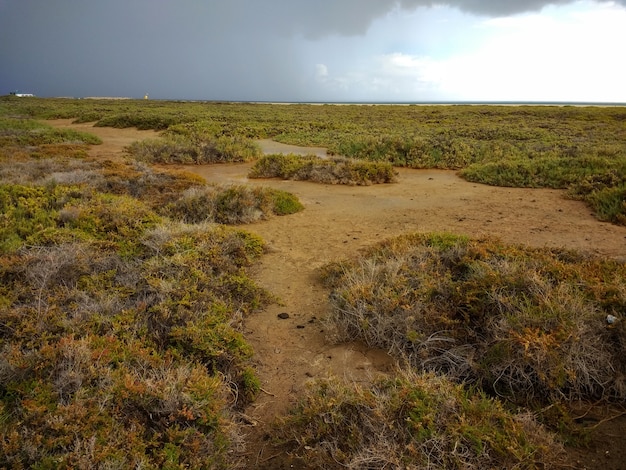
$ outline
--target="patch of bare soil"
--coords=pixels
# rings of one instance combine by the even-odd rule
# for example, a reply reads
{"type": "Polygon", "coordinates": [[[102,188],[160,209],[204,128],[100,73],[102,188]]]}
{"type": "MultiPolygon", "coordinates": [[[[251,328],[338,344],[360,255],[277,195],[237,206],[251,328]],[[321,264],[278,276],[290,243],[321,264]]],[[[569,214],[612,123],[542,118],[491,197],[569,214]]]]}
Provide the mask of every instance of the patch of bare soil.
{"type": "MultiPolygon", "coordinates": [[[[328,311],[327,291],[319,282],[316,270],[329,261],[352,256],[382,239],[414,231],[424,232],[445,231],[472,236],[492,235],[510,243],[521,243],[538,247],[566,247],[626,261],[626,228],[597,221],[585,203],[565,199],[563,190],[500,188],[465,182],[452,171],[399,169],[399,183],[361,187],[335,186],[303,182],[246,179],[250,164],[221,164],[184,167],[202,176],[210,183],[243,183],[275,187],[296,194],[305,206],[304,212],[248,225],[246,229],[263,237],[271,249],[252,273],[258,283],[278,296],[282,301],[248,318],[245,323],[245,335],[253,347],[263,392],[247,411],[249,433],[245,458],[249,468],[307,468],[294,456],[288,456],[272,445],[270,424],[289,409],[312,379],[332,375],[359,382],[367,382],[377,375],[392,372],[393,362],[384,351],[373,350],[360,343],[334,344],[328,339],[322,320],[328,311]]],[[[568,468],[616,470],[626,468],[626,417],[618,410],[594,409],[585,414],[593,431],[589,449],[570,450],[568,468]]],[[[91,155],[104,158],[121,158],[124,147],[133,141],[156,136],[154,132],[129,129],[93,128],[90,124],[72,125],[69,120],[52,121],[52,125],[88,131],[101,137],[104,143],[93,148],[91,155]]],[[[287,146],[270,141],[259,141],[266,153],[284,152],[325,154],[325,150],[287,146]]]]}

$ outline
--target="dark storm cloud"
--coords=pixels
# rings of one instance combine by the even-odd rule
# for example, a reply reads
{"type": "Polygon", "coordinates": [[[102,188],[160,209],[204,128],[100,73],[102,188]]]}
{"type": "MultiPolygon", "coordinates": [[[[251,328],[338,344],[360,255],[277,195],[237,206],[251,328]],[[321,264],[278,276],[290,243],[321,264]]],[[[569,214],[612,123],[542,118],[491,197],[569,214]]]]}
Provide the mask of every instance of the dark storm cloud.
{"type": "MultiPolygon", "coordinates": [[[[278,31],[298,33],[310,38],[318,38],[329,34],[350,35],[364,34],[375,19],[384,15],[397,8],[413,10],[419,7],[448,6],[470,13],[488,16],[502,16],[540,10],[549,5],[566,5],[574,2],[574,0],[555,0],[551,1],[539,0],[315,0],[291,0],[253,1],[239,0],[231,4],[239,11],[249,11],[253,16],[264,17],[272,24],[279,22],[281,26],[276,25],[278,31]]],[[[626,6],[626,0],[619,0],[614,2],[626,6]]],[[[601,0],[597,3],[607,3],[601,0]]]]}
{"type": "Polygon", "coordinates": [[[565,4],[571,1],[465,0],[431,1],[423,0],[100,0],[0,0],[0,95],[18,89],[44,95],[113,95],[142,96],[147,92],[155,97],[213,99],[272,100],[291,100],[310,99],[306,74],[311,67],[298,52],[297,41],[318,39],[330,36],[363,36],[374,20],[396,9],[409,10],[443,4],[471,13],[494,16],[537,10],[549,4],[565,4]]]}

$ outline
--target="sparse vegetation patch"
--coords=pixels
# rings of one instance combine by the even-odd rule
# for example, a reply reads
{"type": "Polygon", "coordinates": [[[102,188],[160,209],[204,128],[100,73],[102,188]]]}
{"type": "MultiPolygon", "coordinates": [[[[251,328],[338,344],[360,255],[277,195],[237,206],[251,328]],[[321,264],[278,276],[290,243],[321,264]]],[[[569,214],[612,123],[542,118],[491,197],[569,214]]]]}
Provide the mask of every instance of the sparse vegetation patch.
{"type": "Polygon", "coordinates": [[[257,161],[250,171],[249,178],[278,178],[296,180],[303,180],[327,184],[366,185],[397,182],[396,173],[390,163],[382,162],[366,162],[342,158],[325,159],[315,156],[301,156],[293,154],[275,154],[264,156],[257,161]]]}

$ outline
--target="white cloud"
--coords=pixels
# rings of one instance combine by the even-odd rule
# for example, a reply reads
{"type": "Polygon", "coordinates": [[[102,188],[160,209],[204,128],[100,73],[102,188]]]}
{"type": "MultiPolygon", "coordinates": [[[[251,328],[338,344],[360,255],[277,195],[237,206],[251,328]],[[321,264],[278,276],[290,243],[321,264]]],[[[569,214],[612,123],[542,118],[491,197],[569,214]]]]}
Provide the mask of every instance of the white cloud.
{"type": "Polygon", "coordinates": [[[315,69],[315,77],[317,81],[322,82],[328,81],[327,80],[329,75],[328,71],[328,67],[324,64],[316,64],[315,69]]]}
{"type": "MultiPolygon", "coordinates": [[[[338,84],[351,93],[350,99],[395,100],[508,100],[531,101],[626,101],[626,62],[623,57],[623,47],[626,43],[626,9],[615,3],[578,2],[567,6],[546,8],[539,13],[492,19],[469,18],[470,23],[464,27],[465,37],[457,37],[454,43],[443,49],[437,47],[412,53],[410,44],[403,44],[402,50],[362,57],[359,62],[347,62],[343,71],[333,75],[325,67],[322,75],[327,86],[336,89],[338,84]]],[[[407,35],[405,31],[399,34],[406,40],[407,35]]]]}

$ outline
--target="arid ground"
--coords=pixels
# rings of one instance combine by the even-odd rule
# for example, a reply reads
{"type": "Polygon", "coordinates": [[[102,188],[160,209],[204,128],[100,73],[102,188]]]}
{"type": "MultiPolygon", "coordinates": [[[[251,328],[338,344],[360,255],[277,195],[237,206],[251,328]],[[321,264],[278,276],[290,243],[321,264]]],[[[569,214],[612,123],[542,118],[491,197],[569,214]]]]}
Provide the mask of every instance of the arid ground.
{"type": "MultiPolygon", "coordinates": [[[[246,319],[244,334],[253,347],[263,390],[258,399],[246,412],[250,433],[245,455],[250,468],[302,468],[297,460],[282,454],[269,440],[269,424],[288,409],[311,379],[333,374],[353,381],[368,381],[373,375],[391,372],[394,363],[384,351],[373,350],[360,343],[334,344],[329,338],[322,321],[327,311],[327,292],[318,280],[317,269],[329,261],[351,256],[380,240],[407,232],[445,231],[472,236],[494,235],[506,242],[526,244],[539,247],[566,247],[626,261],[626,228],[598,221],[584,203],[566,199],[563,190],[501,188],[466,182],[451,171],[399,170],[398,183],[360,187],[320,185],[315,183],[271,180],[248,180],[246,176],[250,163],[184,167],[213,183],[244,183],[271,186],[297,194],[306,209],[297,214],[248,225],[246,229],[261,236],[269,244],[269,251],[252,273],[256,280],[280,298],[281,302],[246,319]],[[288,319],[278,318],[280,313],[288,313],[288,319]]],[[[601,407],[590,409],[581,407],[589,426],[596,426],[590,448],[569,452],[571,468],[623,469],[626,461],[626,416],[618,410],[601,407]]],[[[94,128],[89,124],[74,125],[70,120],[56,120],[51,125],[88,131],[102,138],[103,144],[92,148],[91,155],[103,158],[122,158],[124,147],[134,141],[156,136],[154,132],[131,129],[94,128]]],[[[267,152],[325,153],[324,149],[305,149],[260,140],[261,147],[267,152]]]]}

